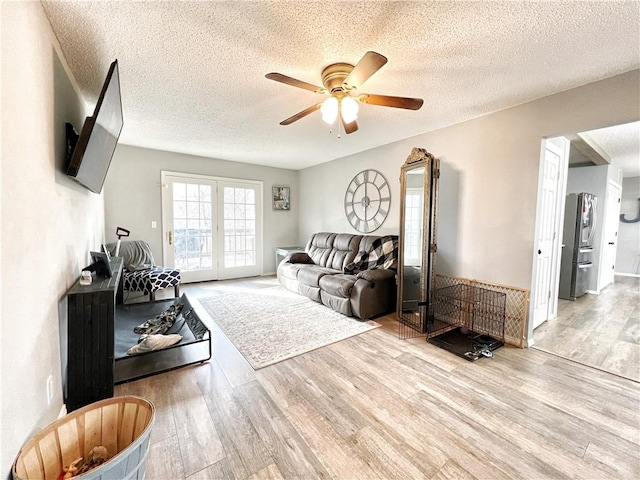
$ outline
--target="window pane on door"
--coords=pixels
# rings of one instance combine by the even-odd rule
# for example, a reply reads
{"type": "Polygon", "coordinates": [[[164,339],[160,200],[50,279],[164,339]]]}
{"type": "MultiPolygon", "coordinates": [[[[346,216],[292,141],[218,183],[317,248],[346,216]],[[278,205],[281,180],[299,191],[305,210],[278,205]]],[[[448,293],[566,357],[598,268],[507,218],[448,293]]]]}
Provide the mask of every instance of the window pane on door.
{"type": "Polygon", "coordinates": [[[174,255],[174,263],[178,269],[188,271],[211,269],[213,265],[212,238],[212,190],[211,185],[201,185],[189,183],[183,183],[173,182],[174,255]]]}
{"type": "Polygon", "coordinates": [[[224,204],[223,208],[224,214],[224,268],[252,266],[256,264],[255,246],[255,226],[256,208],[254,188],[231,187],[225,186],[223,194],[224,204]]]}

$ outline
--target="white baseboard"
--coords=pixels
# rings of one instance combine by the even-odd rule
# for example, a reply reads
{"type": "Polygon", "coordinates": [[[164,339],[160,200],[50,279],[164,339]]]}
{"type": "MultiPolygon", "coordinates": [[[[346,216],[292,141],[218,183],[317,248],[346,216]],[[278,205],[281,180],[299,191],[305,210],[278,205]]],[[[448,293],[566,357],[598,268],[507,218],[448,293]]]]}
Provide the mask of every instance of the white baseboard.
{"type": "Polygon", "coordinates": [[[636,278],[640,278],[640,274],[621,273],[619,273],[617,272],[613,275],[617,276],[632,277],[636,278]]]}
{"type": "Polygon", "coordinates": [[[598,291],[586,290],[586,293],[590,294],[599,295],[600,292],[598,291]]]}
{"type": "Polygon", "coordinates": [[[60,411],[57,418],[59,419],[65,416],[67,413],[66,405],[63,403],[60,411]]]}

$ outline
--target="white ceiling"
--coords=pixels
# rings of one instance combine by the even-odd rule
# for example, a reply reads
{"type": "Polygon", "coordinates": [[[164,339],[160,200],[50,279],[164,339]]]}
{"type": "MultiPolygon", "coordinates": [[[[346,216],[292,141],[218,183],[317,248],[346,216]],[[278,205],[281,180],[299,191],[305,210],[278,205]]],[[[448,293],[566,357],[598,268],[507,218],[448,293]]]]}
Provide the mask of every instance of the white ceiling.
{"type": "Polygon", "coordinates": [[[89,104],[94,105],[111,60],[119,61],[125,124],[120,143],[236,161],[299,169],[386,144],[621,73],[639,68],[639,5],[637,1],[563,1],[545,2],[523,1],[358,1],[172,1],[158,2],[82,1],[42,1],[70,68],[89,104]],[[360,130],[340,138],[329,132],[318,111],[286,127],[278,122],[318,102],[321,97],[311,92],[265,79],[265,73],[278,72],[319,86],[322,67],[335,62],[355,63],[370,49],[388,57],[388,63],[362,86],[362,92],[424,98],[424,106],[418,112],[362,104],[358,120],[360,130]]]}
{"type": "Polygon", "coordinates": [[[640,122],[633,122],[631,123],[584,132],[580,134],[590,145],[598,147],[602,151],[608,156],[610,161],[623,170],[623,177],[635,177],[640,176],[640,122]]]}

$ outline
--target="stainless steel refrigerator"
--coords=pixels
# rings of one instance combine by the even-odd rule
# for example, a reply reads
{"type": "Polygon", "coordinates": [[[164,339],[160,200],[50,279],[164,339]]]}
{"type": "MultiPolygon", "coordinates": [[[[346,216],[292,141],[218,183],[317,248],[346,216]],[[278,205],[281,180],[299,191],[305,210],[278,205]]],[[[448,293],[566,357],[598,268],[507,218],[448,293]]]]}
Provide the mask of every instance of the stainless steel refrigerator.
{"type": "Polygon", "coordinates": [[[597,217],[596,209],[597,205],[597,197],[591,193],[568,194],[566,201],[563,236],[563,243],[560,274],[559,297],[563,299],[574,300],[586,293],[592,268],[593,242],[595,237],[597,217]]]}

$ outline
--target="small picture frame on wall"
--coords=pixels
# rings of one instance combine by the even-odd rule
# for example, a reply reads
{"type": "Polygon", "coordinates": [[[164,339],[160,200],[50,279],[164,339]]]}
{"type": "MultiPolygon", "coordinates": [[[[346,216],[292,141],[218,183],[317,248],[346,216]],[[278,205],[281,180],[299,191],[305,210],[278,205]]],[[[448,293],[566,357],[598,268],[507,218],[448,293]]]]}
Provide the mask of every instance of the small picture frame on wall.
{"type": "Polygon", "coordinates": [[[272,192],[273,210],[290,210],[290,187],[282,186],[272,186],[272,192]]]}

